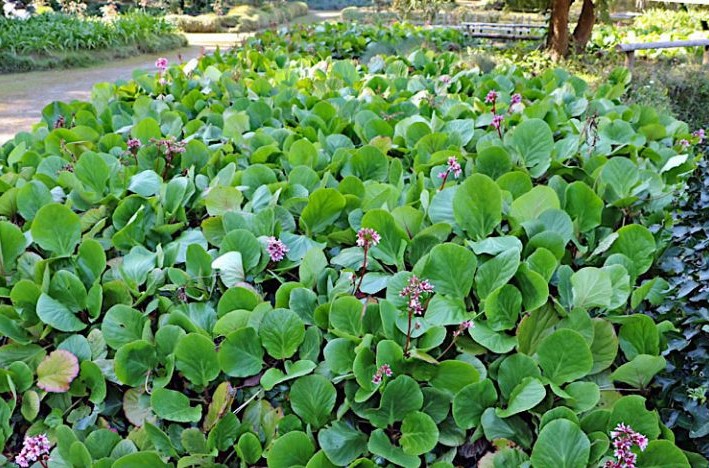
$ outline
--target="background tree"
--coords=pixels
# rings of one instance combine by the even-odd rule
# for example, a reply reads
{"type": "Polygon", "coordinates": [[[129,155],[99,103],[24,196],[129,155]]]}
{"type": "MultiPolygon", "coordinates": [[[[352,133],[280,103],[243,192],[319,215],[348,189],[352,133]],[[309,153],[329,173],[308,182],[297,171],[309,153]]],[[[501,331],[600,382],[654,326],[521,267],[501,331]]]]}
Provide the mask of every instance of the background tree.
{"type": "MultiPolygon", "coordinates": [[[[571,5],[574,0],[552,0],[547,46],[550,51],[553,58],[558,59],[568,56],[573,40],[573,47],[577,53],[582,53],[591,37],[593,27],[596,21],[597,8],[593,0],[584,0],[579,18],[572,35],[570,34],[569,27],[569,14],[571,5]]],[[[606,2],[597,2],[607,8],[606,2]]]]}

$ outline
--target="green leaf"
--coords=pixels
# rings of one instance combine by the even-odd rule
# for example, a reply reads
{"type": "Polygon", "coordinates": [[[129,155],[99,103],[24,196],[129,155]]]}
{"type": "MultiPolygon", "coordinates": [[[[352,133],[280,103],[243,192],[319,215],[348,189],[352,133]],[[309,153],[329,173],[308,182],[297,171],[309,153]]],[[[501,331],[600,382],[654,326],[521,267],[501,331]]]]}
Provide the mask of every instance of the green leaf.
{"type": "Polygon", "coordinates": [[[81,239],[81,222],[79,216],[70,209],[63,205],[55,204],[44,205],[37,213],[32,223],[31,229],[32,239],[43,249],[51,252],[58,256],[68,256],[72,254],[79,243],[81,239]]]}
{"type": "Polygon", "coordinates": [[[309,375],[311,376],[302,377],[295,381],[290,392],[290,400],[293,410],[305,423],[310,425],[315,429],[320,428],[332,418],[331,412],[334,409],[337,393],[334,386],[329,380],[322,376],[318,375],[309,375]]]}
{"type": "Polygon", "coordinates": [[[526,377],[530,377],[541,378],[541,373],[535,361],[530,357],[524,354],[516,353],[505,357],[500,364],[497,376],[497,382],[501,392],[505,398],[509,399],[512,392],[526,377]]]}
{"type": "Polygon", "coordinates": [[[613,325],[609,322],[599,318],[592,319],[594,332],[593,339],[591,346],[591,350],[593,358],[593,368],[589,374],[595,374],[610,367],[615,360],[618,351],[619,343],[613,325]]]}
{"type": "Polygon", "coordinates": [[[214,343],[208,338],[200,334],[194,333],[190,333],[180,338],[174,351],[177,369],[194,385],[198,387],[202,387],[207,385],[219,375],[220,369],[214,343]]]}
{"type": "Polygon", "coordinates": [[[587,185],[583,182],[577,181],[568,185],[565,192],[565,206],[564,208],[574,221],[575,225],[580,232],[587,232],[601,224],[601,220],[604,204],[600,197],[587,185]]]}
{"type": "Polygon", "coordinates": [[[169,467],[160,457],[156,452],[148,451],[140,451],[142,452],[130,453],[122,456],[115,461],[111,466],[111,468],[154,468],[169,467]]]}
{"type": "Polygon", "coordinates": [[[534,407],[542,401],[546,395],[546,391],[543,385],[538,379],[531,377],[526,377],[516,386],[510,395],[506,409],[497,409],[496,414],[502,418],[506,418],[510,416],[530,409],[534,407]]]}
{"type": "Polygon", "coordinates": [[[15,267],[17,258],[25,251],[26,240],[20,229],[13,224],[3,220],[0,224],[0,274],[6,275],[12,271],[15,267]]]}
{"type": "Polygon", "coordinates": [[[314,234],[322,232],[332,225],[339,217],[346,204],[344,196],[334,189],[330,188],[320,188],[315,191],[309,196],[307,204],[301,213],[300,222],[301,228],[310,234],[314,234]]]}
{"type": "Polygon", "coordinates": [[[469,295],[473,282],[473,277],[477,264],[476,256],[469,249],[450,243],[444,243],[434,247],[428,255],[423,257],[415,266],[413,271],[418,277],[428,279],[433,285],[437,293],[463,298],[469,295]]]}
{"type": "Polygon", "coordinates": [[[522,307],[522,296],[517,288],[509,284],[505,284],[488,295],[484,303],[484,311],[487,318],[487,324],[493,331],[499,331],[512,329],[516,326],[522,307]]]}
{"type": "Polygon", "coordinates": [[[276,439],[270,449],[267,456],[267,466],[270,468],[292,468],[298,466],[305,466],[315,451],[313,444],[307,435],[300,431],[292,431],[276,439]]]}
{"type": "Polygon", "coordinates": [[[37,315],[44,323],[58,330],[66,332],[79,331],[87,327],[68,307],[42,292],[37,303],[37,315]]]}
{"type": "Polygon", "coordinates": [[[590,452],[590,441],[577,424],[565,419],[557,419],[547,424],[540,432],[537,440],[532,451],[531,459],[533,466],[544,466],[564,468],[585,468],[589,462],[590,452]]]}
{"type": "Polygon", "coordinates": [[[430,383],[433,387],[446,392],[452,396],[459,392],[463,387],[476,382],[480,379],[480,375],[477,369],[472,365],[467,362],[455,360],[447,360],[442,362],[438,365],[434,374],[430,380],[430,383]]]}
{"type": "Polygon", "coordinates": [[[32,180],[20,188],[17,193],[17,209],[21,216],[27,221],[32,221],[40,208],[53,202],[52,194],[47,186],[41,182],[36,180],[32,180]]]}
{"type": "Polygon", "coordinates": [[[247,377],[255,375],[259,373],[263,367],[263,358],[264,352],[257,334],[253,328],[245,327],[237,330],[227,335],[225,340],[221,343],[218,353],[218,361],[222,371],[226,374],[232,377],[247,377]]]}
{"type": "Polygon", "coordinates": [[[578,413],[582,413],[588,411],[596,406],[600,399],[600,390],[597,384],[593,382],[573,382],[564,387],[564,391],[572,397],[572,398],[565,400],[565,404],[572,408],[578,413]]]}
{"type": "Polygon", "coordinates": [[[613,430],[618,424],[622,423],[629,424],[636,431],[646,436],[651,440],[657,439],[661,432],[659,424],[659,418],[657,412],[647,410],[645,398],[638,395],[629,395],[618,399],[613,406],[606,432],[613,430]]]}
{"type": "Polygon", "coordinates": [[[180,392],[163,388],[154,388],[151,395],[150,400],[152,408],[156,415],[165,420],[185,423],[190,422],[197,422],[201,419],[202,413],[202,409],[201,405],[194,407],[190,406],[190,401],[188,397],[180,392]]]}
{"type": "Polygon", "coordinates": [[[293,356],[302,342],[305,336],[305,328],[303,323],[296,313],[288,309],[274,309],[266,313],[261,322],[259,330],[259,335],[262,344],[270,356],[277,359],[284,359],[293,356]]]}
{"type": "Polygon", "coordinates": [[[645,354],[637,354],[631,361],[620,366],[611,374],[610,378],[615,381],[626,383],[635,388],[644,389],[648,386],[654,376],[666,368],[666,362],[664,358],[660,356],[653,356],[645,354]]]}
{"type": "Polygon", "coordinates": [[[621,326],[619,334],[620,346],[629,361],[641,354],[651,355],[655,356],[659,355],[659,350],[660,334],[653,320],[649,317],[643,314],[636,314],[626,318],[628,319],[621,326]]]}
{"type": "Polygon", "coordinates": [[[481,174],[474,174],[469,177],[458,187],[453,198],[453,212],[457,223],[475,240],[481,240],[488,236],[501,223],[502,207],[502,197],[500,189],[494,181],[485,175],[481,174]]]}
{"type": "Polygon", "coordinates": [[[503,439],[508,439],[513,441],[525,448],[530,448],[532,440],[532,433],[527,423],[516,415],[503,419],[497,416],[495,409],[491,407],[485,410],[481,418],[481,423],[486,440],[503,439]]]}
{"type": "Polygon", "coordinates": [[[520,264],[520,251],[513,249],[509,249],[498,254],[493,258],[486,261],[479,267],[475,276],[476,293],[479,298],[483,299],[487,298],[489,294],[506,284],[514,276],[518,269],[520,264]]]}
{"type": "Polygon", "coordinates": [[[325,453],[328,459],[334,464],[338,466],[347,466],[364,453],[367,448],[367,443],[368,439],[367,435],[359,431],[343,421],[335,421],[331,426],[323,429],[318,432],[318,443],[325,453]]]}
{"type": "Polygon", "coordinates": [[[393,446],[383,429],[376,429],[370,436],[367,448],[373,454],[382,457],[387,460],[396,465],[408,468],[415,468],[420,466],[420,459],[416,456],[407,454],[399,447],[393,446]]]}
{"type": "Polygon", "coordinates": [[[120,347],[115,354],[114,363],[116,377],[124,384],[134,387],[145,383],[147,373],[151,371],[157,364],[157,359],[155,347],[149,342],[142,340],[136,340],[120,347]]]}
{"type": "Polygon", "coordinates": [[[556,192],[550,187],[539,185],[519,197],[513,201],[510,207],[509,217],[514,225],[520,225],[525,222],[537,219],[543,213],[548,210],[560,208],[560,203],[556,192]]]}
{"type": "Polygon", "coordinates": [[[405,231],[400,227],[393,216],[388,211],[377,209],[368,211],[362,218],[361,224],[363,228],[372,228],[380,234],[381,239],[378,245],[374,246],[371,250],[371,254],[377,259],[389,265],[398,265],[402,264],[404,251],[409,238],[405,231]]]}
{"type": "Polygon", "coordinates": [[[596,307],[607,308],[610,304],[611,298],[613,291],[610,275],[603,269],[591,267],[586,267],[572,274],[571,278],[573,302],[574,307],[579,307],[584,309],[588,309],[596,307]]]}
{"type": "Polygon", "coordinates": [[[366,410],[365,415],[375,427],[383,428],[403,419],[409,412],[421,410],[423,403],[423,395],[417,383],[412,378],[405,375],[401,375],[386,384],[381,399],[379,407],[366,410]]]}
{"type": "Polygon", "coordinates": [[[437,425],[431,417],[425,413],[416,411],[408,414],[402,421],[401,430],[401,437],[399,441],[402,448],[405,453],[411,455],[420,455],[429,452],[435,448],[438,442],[439,432],[437,425]]]}
{"type": "Polygon", "coordinates": [[[632,224],[622,227],[617,231],[618,237],[612,245],[608,252],[609,255],[616,254],[622,254],[629,258],[633,262],[634,270],[629,272],[633,277],[637,277],[646,272],[652,265],[656,248],[656,244],[653,235],[646,227],[640,225],[632,224]]]}
{"type": "Polygon", "coordinates": [[[300,360],[291,364],[290,361],[286,361],[285,365],[286,373],[284,373],[280,370],[275,368],[268,369],[263,375],[260,381],[262,387],[266,390],[270,390],[280,383],[311,373],[316,368],[316,364],[311,361],[305,360],[300,360]]]}
{"type": "Polygon", "coordinates": [[[46,392],[59,393],[67,392],[72,381],[76,378],[79,373],[79,362],[75,355],[65,350],[55,350],[43,359],[37,368],[37,386],[46,392]]]}
{"type": "Polygon", "coordinates": [[[676,446],[669,440],[656,440],[649,442],[646,449],[638,454],[637,463],[637,467],[648,468],[688,468],[691,466],[683,451],[676,446]]]}
{"type": "Polygon", "coordinates": [[[568,329],[560,329],[551,334],[541,342],[537,351],[537,359],[545,377],[558,385],[578,379],[588,374],[593,366],[593,356],[584,338],[578,332],[568,329]]]}
{"type": "Polygon", "coordinates": [[[551,155],[554,148],[554,141],[551,129],[545,121],[537,118],[531,118],[523,121],[512,130],[509,136],[509,141],[512,146],[520,155],[525,165],[529,170],[530,175],[535,178],[543,175],[549,167],[551,160],[551,155]]]}
{"type": "Polygon", "coordinates": [[[261,444],[257,436],[250,432],[246,432],[240,437],[236,447],[238,455],[249,465],[254,465],[261,459],[262,453],[262,449],[261,444]]]}
{"type": "Polygon", "coordinates": [[[460,427],[464,429],[469,429],[478,426],[483,412],[488,408],[493,407],[498,400],[498,396],[492,381],[488,379],[483,380],[463,387],[455,396],[453,400],[452,413],[456,423],[460,427]]]}

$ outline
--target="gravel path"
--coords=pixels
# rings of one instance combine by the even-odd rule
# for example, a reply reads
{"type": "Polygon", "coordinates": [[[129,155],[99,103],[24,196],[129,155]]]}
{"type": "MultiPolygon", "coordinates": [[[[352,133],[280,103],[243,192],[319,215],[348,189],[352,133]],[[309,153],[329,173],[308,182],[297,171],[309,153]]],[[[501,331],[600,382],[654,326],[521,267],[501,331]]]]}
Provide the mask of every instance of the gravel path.
{"type": "MultiPolygon", "coordinates": [[[[51,102],[58,101],[86,100],[90,98],[91,90],[95,83],[129,79],[134,69],[153,69],[155,61],[159,56],[167,57],[171,64],[179,61],[178,56],[187,61],[203,53],[212,51],[218,46],[225,49],[244,39],[249,34],[186,34],[190,46],[185,48],[155,55],[144,55],[85,68],[0,75],[0,144],[10,140],[17,132],[30,130],[32,126],[40,120],[42,109],[51,102]]],[[[311,11],[308,16],[297,19],[294,23],[314,22],[336,20],[339,16],[339,12],[325,11],[311,11]]]]}

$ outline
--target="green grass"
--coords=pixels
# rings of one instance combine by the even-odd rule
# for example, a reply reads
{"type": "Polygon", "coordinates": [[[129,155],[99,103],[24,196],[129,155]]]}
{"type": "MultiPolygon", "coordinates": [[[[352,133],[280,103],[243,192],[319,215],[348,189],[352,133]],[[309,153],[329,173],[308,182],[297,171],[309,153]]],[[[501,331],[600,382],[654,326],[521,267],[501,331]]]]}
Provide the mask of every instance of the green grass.
{"type": "Polygon", "coordinates": [[[110,22],[97,19],[83,19],[60,14],[48,14],[36,16],[27,21],[22,21],[0,18],[0,73],[8,73],[63,68],[82,67],[109,60],[145,53],[151,53],[173,49],[186,45],[186,39],[178,33],[175,27],[163,19],[143,14],[132,13],[110,22]]]}

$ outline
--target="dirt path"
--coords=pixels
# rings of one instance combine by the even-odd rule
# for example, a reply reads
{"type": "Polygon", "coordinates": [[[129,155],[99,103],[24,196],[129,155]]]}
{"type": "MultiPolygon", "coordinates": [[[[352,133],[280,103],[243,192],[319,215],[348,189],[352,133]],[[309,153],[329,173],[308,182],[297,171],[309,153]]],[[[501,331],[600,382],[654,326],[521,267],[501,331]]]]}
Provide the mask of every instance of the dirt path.
{"type": "MultiPolygon", "coordinates": [[[[178,56],[186,61],[199,56],[203,50],[212,51],[218,46],[225,49],[245,38],[248,34],[186,34],[189,43],[189,47],[160,54],[144,55],[85,68],[0,75],[0,144],[10,140],[17,132],[30,130],[32,126],[40,120],[42,108],[54,101],[86,100],[90,98],[91,90],[95,83],[129,79],[134,69],[154,69],[155,60],[161,56],[167,57],[171,64],[179,61],[178,56]]],[[[308,16],[296,19],[295,23],[315,22],[333,20],[339,18],[339,12],[325,11],[311,11],[308,16]]]]}

